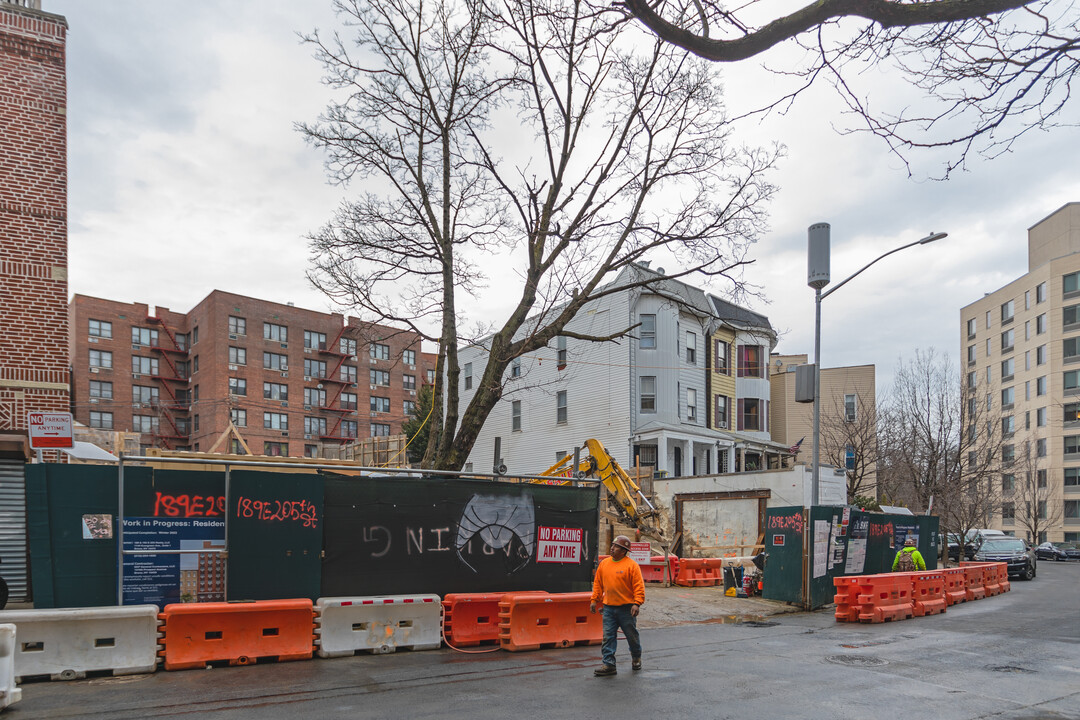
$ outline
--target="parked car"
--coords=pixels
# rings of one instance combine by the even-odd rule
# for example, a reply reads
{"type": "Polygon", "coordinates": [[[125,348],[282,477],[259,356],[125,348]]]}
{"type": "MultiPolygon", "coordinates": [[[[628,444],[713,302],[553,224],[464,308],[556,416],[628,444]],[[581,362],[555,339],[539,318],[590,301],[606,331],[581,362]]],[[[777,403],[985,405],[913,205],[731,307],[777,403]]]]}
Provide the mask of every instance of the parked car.
{"type": "Polygon", "coordinates": [[[976,553],[974,560],[992,562],[1006,562],[1009,576],[1018,576],[1025,580],[1035,579],[1037,563],[1035,552],[1024,539],[1009,537],[987,537],[983,542],[976,553]]]}
{"type": "Polygon", "coordinates": [[[1080,543],[1072,542],[1057,543],[1045,542],[1036,547],[1035,552],[1037,559],[1042,559],[1059,561],[1072,560],[1080,560],[1080,543]]]}
{"type": "MultiPolygon", "coordinates": [[[[949,559],[955,562],[960,562],[960,536],[956,533],[949,533],[947,541],[949,559]]],[[[977,550],[978,544],[975,540],[963,542],[963,551],[965,560],[973,560],[977,550]]]]}

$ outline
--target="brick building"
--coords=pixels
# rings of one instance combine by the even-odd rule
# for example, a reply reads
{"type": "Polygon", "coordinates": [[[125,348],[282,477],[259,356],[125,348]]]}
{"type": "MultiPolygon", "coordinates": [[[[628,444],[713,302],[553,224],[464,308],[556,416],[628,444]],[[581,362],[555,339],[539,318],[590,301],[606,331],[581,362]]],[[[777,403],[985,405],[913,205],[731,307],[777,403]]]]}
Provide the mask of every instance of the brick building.
{"type": "MultiPolygon", "coordinates": [[[[433,380],[434,356],[420,353],[420,338],[414,333],[366,323],[344,315],[322,313],[215,290],[187,313],[78,295],[70,303],[70,347],[73,405],[76,420],[91,427],[142,432],[142,446],[208,451],[232,422],[254,454],[321,457],[323,446],[341,444],[355,438],[399,433],[422,384],[433,380]]],[[[237,451],[240,443],[233,437],[219,451],[237,451]]]]}
{"type": "Polygon", "coordinates": [[[67,226],[65,18],[36,10],[39,3],[22,0],[16,3],[0,1],[0,318],[4,318],[0,339],[0,434],[25,433],[27,411],[68,411],[67,302],[67,226]]]}

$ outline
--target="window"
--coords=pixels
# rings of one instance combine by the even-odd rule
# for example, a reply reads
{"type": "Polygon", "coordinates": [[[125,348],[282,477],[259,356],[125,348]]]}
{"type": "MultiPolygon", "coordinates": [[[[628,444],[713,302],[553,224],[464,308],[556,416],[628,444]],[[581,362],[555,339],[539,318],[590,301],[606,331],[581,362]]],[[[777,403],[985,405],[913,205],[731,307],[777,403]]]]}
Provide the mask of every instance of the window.
{"type": "Polygon", "coordinates": [[[1030,351],[1025,351],[1024,356],[1024,362],[1025,368],[1024,366],[1025,371],[1030,371],[1031,367],[1031,355],[1030,351]]]}
{"type": "Polygon", "coordinates": [[[563,390],[557,392],[556,401],[556,420],[557,424],[565,424],[567,421],[567,391],[563,390]]]}
{"type": "Polygon", "coordinates": [[[1076,293],[1080,288],[1080,272],[1075,272],[1063,276],[1063,295],[1068,298],[1072,293],[1076,293]]]}
{"type": "Polygon", "coordinates": [[[1024,292],[1024,298],[1025,310],[1029,310],[1031,305],[1031,291],[1029,290],[1024,292]]]}
{"type": "Polygon", "coordinates": [[[1075,519],[1080,518],[1080,500],[1065,500],[1064,502],[1063,515],[1065,519],[1075,519]]]}
{"type": "Polygon", "coordinates": [[[714,372],[725,374],[730,374],[730,362],[729,358],[730,348],[730,344],[722,340],[716,339],[714,342],[714,372]]]}
{"type": "Polygon", "coordinates": [[[264,412],[264,429],[284,430],[288,430],[288,417],[286,413],[278,413],[264,412]]]}
{"type": "Polygon", "coordinates": [[[247,349],[229,346],[229,364],[246,365],[246,350],[247,349]]]}
{"type": "Polygon", "coordinates": [[[986,397],[986,410],[988,411],[992,409],[992,394],[987,392],[986,397]]]}
{"type": "Polygon", "coordinates": [[[856,395],[852,394],[846,394],[844,397],[844,418],[845,422],[852,423],[856,422],[857,414],[856,395]]]}
{"type": "Polygon", "coordinates": [[[304,406],[323,407],[326,405],[326,393],[325,389],[304,387],[304,406]]]}
{"type": "MultiPolygon", "coordinates": [[[[339,430],[340,436],[346,438],[354,438],[358,437],[358,424],[356,421],[344,420],[340,423],[339,430]]],[[[387,424],[387,432],[384,434],[389,435],[389,427],[387,424]]]]}
{"type": "Polygon", "coordinates": [[[1026,430],[1030,430],[1031,425],[1030,420],[1030,411],[1026,411],[1025,414],[1025,428],[1026,430]]]}
{"type": "Polygon", "coordinates": [[[371,412],[379,412],[386,413],[390,412],[390,399],[386,397],[382,397],[372,396],[370,399],[370,408],[371,412]]]}
{"type": "Polygon", "coordinates": [[[159,398],[159,388],[150,386],[132,385],[132,402],[140,404],[156,403],[159,398]]]}
{"type": "Polygon", "coordinates": [[[113,413],[108,412],[90,411],[90,427],[104,429],[113,429],[113,413]]]}
{"type": "Polygon", "coordinates": [[[728,397],[719,395],[714,398],[714,419],[715,427],[725,429],[728,427],[729,420],[728,415],[728,397]]]}
{"type": "Polygon", "coordinates": [[[263,366],[265,369],[278,370],[286,370],[288,366],[287,361],[287,355],[275,353],[265,352],[263,354],[263,366]]]}
{"type": "Polygon", "coordinates": [[[1063,308],[1063,326],[1068,329],[1080,322],[1080,305],[1072,305],[1063,308]]]}
{"type": "Polygon", "coordinates": [[[305,330],[304,333],[304,347],[307,349],[314,349],[325,350],[327,341],[325,333],[305,330]]]}
{"type": "Polygon", "coordinates": [[[1080,453],[1080,436],[1066,436],[1063,438],[1064,444],[1064,453],[1067,455],[1080,453]]]}
{"type": "Polygon", "coordinates": [[[967,349],[967,359],[969,366],[975,364],[976,360],[976,345],[969,345],[967,349]]]}
{"type": "Polygon", "coordinates": [[[195,432],[198,432],[200,427],[200,416],[197,414],[193,416],[193,428],[195,432]]]}
{"type": "Polygon", "coordinates": [[[640,391],[639,396],[640,397],[639,404],[640,412],[645,413],[656,413],[656,376],[642,376],[639,380],[640,391]]]}
{"type": "Polygon", "coordinates": [[[1075,468],[1064,468],[1064,485],[1067,487],[1080,487],[1080,467],[1075,468]]]}
{"type": "Polygon", "coordinates": [[[112,338],[112,323],[108,321],[105,321],[90,319],[88,325],[88,334],[93,337],[108,338],[112,338]]]}
{"type": "Polygon", "coordinates": [[[511,364],[511,378],[517,378],[521,376],[521,358],[515,358],[511,364]]]}
{"type": "Polygon", "coordinates": [[[967,331],[968,339],[973,339],[976,335],[976,321],[973,317],[972,319],[967,320],[967,331]]]}
{"type": "Polygon", "coordinates": [[[1025,386],[1025,401],[1029,401],[1031,396],[1030,393],[1030,381],[1025,381],[1024,388],[1025,386]]]}
{"type": "Polygon", "coordinates": [[[404,364],[414,366],[416,365],[416,350],[404,350],[402,354],[402,360],[404,364]]]}
{"type": "Polygon", "coordinates": [[[986,338],[986,356],[989,358],[992,354],[992,342],[991,338],[986,338]]]}
{"type": "Polygon", "coordinates": [[[267,456],[285,456],[287,453],[287,443],[265,441],[264,443],[263,454],[267,456]]]}
{"type": "Polygon", "coordinates": [[[974,417],[977,412],[976,399],[971,397],[968,402],[968,413],[969,417],[974,417]]]}
{"type": "Polygon", "coordinates": [[[745,398],[738,401],[742,408],[740,415],[740,430],[755,431],[759,431],[763,429],[762,418],[762,412],[761,412],[763,401],[755,398],[745,398]]]}
{"type": "Polygon", "coordinates": [[[1014,344],[1014,329],[1009,329],[1001,334],[1001,348],[1002,352],[1012,351],[1014,344]]]}
{"type": "Polygon", "coordinates": [[[402,377],[402,385],[403,389],[408,390],[415,390],[416,386],[416,379],[414,375],[404,374],[402,377]]]}
{"type": "Polygon", "coordinates": [[[1047,345],[1041,345],[1036,348],[1036,365],[1044,365],[1047,361],[1047,345]]]}
{"type": "Polygon", "coordinates": [[[157,358],[153,358],[140,356],[132,356],[132,370],[133,374],[141,374],[158,375],[158,370],[159,366],[157,358]]]}
{"type": "Polygon", "coordinates": [[[991,327],[992,319],[991,321],[992,316],[991,311],[987,310],[985,314],[985,322],[987,330],[991,327]]]}
{"type": "Polygon", "coordinates": [[[197,325],[192,329],[191,336],[191,341],[192,345],[199,343],[199,329],[197,325]]]}
{"type": "Polygon", "coordinates": [[[403,400],[403,412],[406,417],[410,417],[414,415],[417,406],[415,401],[407,400],[403,400]]]}
{"type": "Polygon", "coordinates": [[[1045,469],[1037,469],[1036,472],[1036,485],[1038,489],[1044,489],[1048,487],[1048,471],[1045,469]]]}
{"type": "Polygon", "coordinates": [[[304,417],[304,432],[305,436],[309,435],[316,436],[324,436],[327,432],[327,425],[326,418],[318,417],[304,417]]]}
{"type": "Polygon", "coordinates": [[[656,340],[656,314],[641,314],[639,317],[640,322],[639,341],[639,349],[654,349],[657,347],[656,340]]]}
{"type": "Polygon", "coordinates": [[[1002,446],[1002,459],[1003,463],[1010,464],[1015,461],[1015,446],[1011,444],[1002,446]]]}
{"type": "Polygon", "coordinates": [[[1014,375],[1014,358],[1009,358],[1001,362],[1001,366],[1002,382],[1006,381],[1014,375]]]}
{"type": "Polygon", "coordinates": [[[521,431],[522,427],[521,422],[521,401],[512,401],[511,414],[511,426],[512,431],[521,431]]]}
{"type": "Polygon", "coordinates": [[[131,327],[131,339],[133,345],[154,346],[158,346],[158,331],[147,328],[135,327],[131,327]]]}
{"type": "Polygon", "coordinates": [[[687,420],[691,422],[697,422],[696,408],[697,406],[697,396],[696,389],[692,388],[687,388],[687,420]]]}
{"type": "Polygon", "coordinates": [[[242,335],[246,334],[246,319],[241,317],[230,316],[228,320],[228,333],[233,334],[242,335]]]}
{"type": "Polygon", "coordinates": [[[158,429],[158,418],[155,416],[133,415],[132,420],[132,429],[134,432],[147,433],[156,433],[158,429]]]}
{"type": "Polygon", "coordinates": [[[688,364],[696,365],[696,334],[688,331],[686,335],[686,360],[688,364]]]}
{"type": "Polygon", "coordinates": [[[1047,297],[1047,283],[1043,282],[1036,286],[1036,304],[1041,303],[1045,301],[1047,297]]]}
{"type": "Polygon", "coordinates": [[[1043,407],[1036,410],[1036,427],[1045,427],[1047,424],[1047,408],[1043,407]]]}
{"type": "Polygon", "coordinates": [[[1012,502],[1004,502],[1002,505],[1002,518],[1003,522],[1011,524],[1014,519],[1015,513],[1015,504],[1012,502]]]}
{"type": "Polygon", "coordinates": [[[1041,376],[1036,379],[1036,396],[1042,396],[1046,395],[1047,391],[1047,380],[1046,376],[1041,376]]]}
{"type": "Polygon", "coordinates": [[[558,369],[562,369],[566,367],[567,363],[567,339],[563,336],[558,336],[556,339],[557,363],[558,369]]]}
{"type": "Polygon", "coordinates": [[[1012,474],[1004,474],[1002,477],[1002,491],[1008,493],[1014,492],[1015,487],[1015,476],[1012,474]]]}
{"type": "Polygon", "coordinates": [[[357,341],[351,338],[341,337],[339,340],[339,350],[341,354],[351,357],[357,355],[357,341]]]}
{"type": "Polygon", "coordinates": [[[113,356],[111,351],[89,350],[89,366],[93,368],[112,368],[113,363],[112,360],[113,356]]]}
{"type": "Polygon", "coordinates": [[[390,384],[390,375],[389,371],[373,369],[369,369],[369,381],[371,385],[383,386],[388,387],[390,384]]]}
{"type": "Polygon", "coordinates": [[[1012,415],[1001,417],[1001,428],[1003,436],[1008,436],[1013,434],[1015,430],[1014,419],[1012,415]]]}
{"type": "Polygon", "coordinates": [[[472,363],[466,363],[463,370],[464,378],[464,389],[468,390],[472,388],[472,363]]]}
{"type": "Polygon", "coordinates": [[[1010,407],[1014,404],[1014,387],[1003,388],[1001,392],[1001,403],[1004,409],[1010,407]]]}
{"type": "Polygon", "coordinates": [[[1047,500],[1038,500],[1037,503],[1037,515],[1038,519],[1046,519],[1047,507],[1047,500]]]}
{"type": "Polygon", "coordinates": [[[977,373],[974,371],[972,371],[967,374],[967,385],[968,389],[975,389],[977,386],[977,373]]]}
{"type": "Polygon", "coordinates": [[[1042,334],[1046,332],[1047,328],[1047,316],[1045,313],[1037,316],[1035,320],[1036,328],[1036,334],[1042,334]]]}
{"type": "Polygon", "coordinates": [[[387,424],[372,423],[370,427],[370,436],[372,437],[389,436],[390,432],[390,426],[387,424]]]}
{"type": "Polygon", "coordinates": [[[1024,326],[1024,337],[1025,341],[1030,339],[1031,335],[1031,325],[1030,321],[1025,321],[1024,326]]]}
{"type": "Polygon", "coordinates": [[[229,377],[228,381],[229,393],[235,395],[247,395],[246,379],[229,377]]]}
{"type": "Polygon", "coordinates": [[[178,377],[186,379],[190,377],[191,373],[191,362],[187,361],[177,361],[175,364],[176,373],[178,377]]]}
{"type": "Polygon", "coordinates": [[[1040,438],[1036,440],[1036,457],[1042,458],[1047,456],[1047,438],[1040,438]]]}
{"type": "Polygon", "coordinates": [[[1014,317],[1014,302],[1012,299],[1001,305],[1001,322],[1004,324],[1012,321],[1014,317]]]}
{"type": "Polygon", "coordinates": [[[230,410],[230,417],[234,425],[238,427],[246,427],[247,423],[247,414],[245,409],[234,408],[230,410]]]}
{"type": "Polygon", "coordinates": [[[318,458],[318,445],[304,444],[304,457],[311,458],[318,458]]]}
{"type": "Polygon", "coordinates": [[[388,360],[390,356],[390,349],[388,345],[379,343],[372,343],[369,347],[369,357],[373,360],[388,360]]]}
{"type": "Polygon", "coordinates": [[[425,370],[426,383],[430,385],[434,385],[435,381],[435,370],[425,370]]]}
{"type": "Polygon", "coordinates": [[[304,363],[304,375],[308,377],[317,378],[326,378],[326,371],[327,365],[325,361],[316,360],[308,358],[305,358],[304,363]]]}
{"type": "Polygon", "coordinates": [[[288,400],[288,385],[278,382],[264,382],[262,385],[262,397],[272,400],[288,400]]]}
{"type": "Polygon", "coordinates": [[[339,372],[339,377],[341,381],[352,384],[355,384],[357,380],[357,368],[354,366],[342,365],[339,372]]]}
{"type": "Polygon", "coordinates": [[[263,335],[264,339],[283,343],[287,343],[287,328],[286,326],[263,322],[263,335]]]}
{"type": "Polygon", "coordinates": [[[738,377],[764,377],[762,346],[743,345],[738,347],[740,354],[739,358],[738,377]]]}
{"type": "Polygon", "coordinates": [[[1080,356],[1080,338],[1066,338],[1063,342],[1063,356],[1066,361],[1080,356]]]}
{"type": "Polygon", "coordinates": [[[109,399],[113,398],[113,382],[91,381],[89,383],[89,396],[92,398],[109,399]]]}
{"type": "Polygon", "coordinates": [[[358,406],[358,395],[354,393],[342,392],[339,398],[339,403],[342,410],[356,410],[358,406]]]}

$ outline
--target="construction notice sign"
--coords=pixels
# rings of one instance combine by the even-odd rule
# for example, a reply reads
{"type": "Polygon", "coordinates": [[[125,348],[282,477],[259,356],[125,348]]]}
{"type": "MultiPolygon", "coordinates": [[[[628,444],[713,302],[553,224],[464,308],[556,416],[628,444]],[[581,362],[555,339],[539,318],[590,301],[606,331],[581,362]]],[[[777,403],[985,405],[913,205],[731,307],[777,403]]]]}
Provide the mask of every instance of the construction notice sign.
{"type": "Polygon", "coordinates": [[[646,565],[651,563],[651,545],[647,542],[631,542],[631,547],[629,553],[630,558],[640,565],[646,565]]]}
{"type": "Polygon", "coordinates": [[[538,544],[536,562],[541,563],[579,563],[581,556],[583,530],[579,528],[560,528],[539,526],[538,531],[538,544]]]}
{"type": "Polygon", "coordinates": [[[71,413],[65,412],[28,412],[28,425],[30,445],[33,450],[73,447],[73,426],[71,413]]]}

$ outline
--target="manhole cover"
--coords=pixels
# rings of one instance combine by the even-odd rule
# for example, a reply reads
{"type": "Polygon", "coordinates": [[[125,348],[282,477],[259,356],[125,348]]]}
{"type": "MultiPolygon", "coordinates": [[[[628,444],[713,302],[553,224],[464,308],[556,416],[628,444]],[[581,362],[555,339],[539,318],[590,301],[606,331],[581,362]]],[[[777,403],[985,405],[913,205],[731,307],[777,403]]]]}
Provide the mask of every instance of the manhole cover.
{"type": "Polygon", "coordinates": [[[1033,671],[1025,668],[1005,665],[1006,666],[989,666],[988,669],[992,671],[1026,674],[1032,673],[1033,671]]]}
{"type": "Polygon", "coordinates": [[[849,666],[862,667],[876,667],[888,664],[888,661],[878,657],[862,655],[836,655],[826,657],[827,661],[832,663],[849,666]]]}

